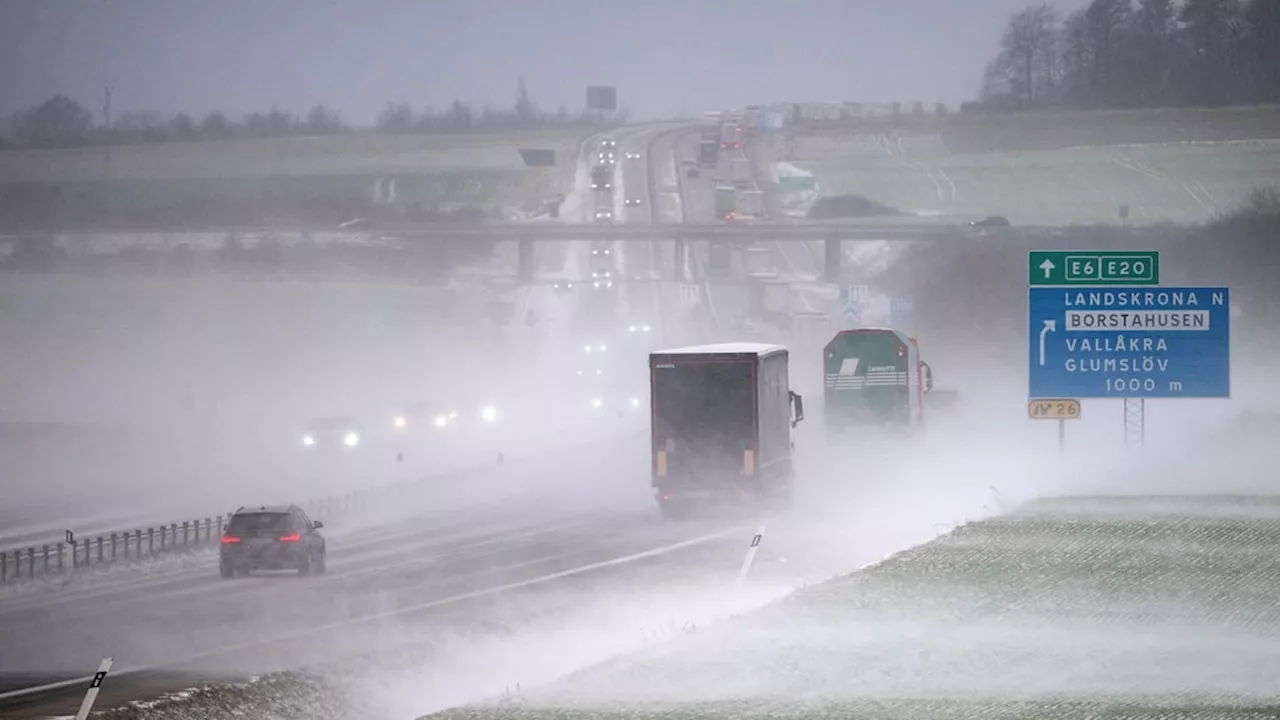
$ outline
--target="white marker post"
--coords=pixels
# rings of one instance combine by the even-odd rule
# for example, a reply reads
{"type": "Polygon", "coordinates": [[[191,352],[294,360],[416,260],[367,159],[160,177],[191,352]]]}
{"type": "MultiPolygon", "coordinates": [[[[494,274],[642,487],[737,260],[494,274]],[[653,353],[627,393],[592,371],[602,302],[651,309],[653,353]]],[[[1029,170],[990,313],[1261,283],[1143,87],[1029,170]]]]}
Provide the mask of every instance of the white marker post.
{"type": "Polygon", "coordinates": [[[102,682],[104,681],[113,662],[113,658],[105,658],[101,662],[97,672],[94,676],[84,699],[75,717],[75,720],[86,720],[99,693],[102,682]]]}
{"type": "Polygon", "coordinates": [[[740,587],[744,582],[752,565],[764,532],[764,526],[760,525],[757,529],[752,539],[736,582],[736,586],[740,587]]]}

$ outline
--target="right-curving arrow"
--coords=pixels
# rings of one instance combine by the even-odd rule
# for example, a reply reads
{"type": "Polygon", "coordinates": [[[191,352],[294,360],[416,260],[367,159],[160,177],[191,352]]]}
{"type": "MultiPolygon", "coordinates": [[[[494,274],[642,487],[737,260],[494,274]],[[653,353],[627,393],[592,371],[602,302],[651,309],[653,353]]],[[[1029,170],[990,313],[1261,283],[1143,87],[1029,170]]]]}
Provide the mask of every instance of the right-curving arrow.
{"type": "Polygon", "coordinates": [[[1039,336],[1039,366],[1045,366],[1046,342],[1046,337],[1047,333],[1056,331],[1056,320],[1048,319],[1043,321],[1044,324],[1039,336]]]}

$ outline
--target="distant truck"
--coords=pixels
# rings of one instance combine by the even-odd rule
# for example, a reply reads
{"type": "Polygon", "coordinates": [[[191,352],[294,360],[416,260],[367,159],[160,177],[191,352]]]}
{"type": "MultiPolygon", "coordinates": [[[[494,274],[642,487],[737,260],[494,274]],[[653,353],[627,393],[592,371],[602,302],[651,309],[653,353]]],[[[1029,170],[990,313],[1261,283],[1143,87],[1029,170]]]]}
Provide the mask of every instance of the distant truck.
{"type": "Polygon", "coordinates": [[[744,190],[738,193],[736,214],[740,216],[749,217],[763,217],[765,213],[764,210],[764,199],[763,192],[758,190],[744,190]]]}
{"type": "Polygon", "coordinates": [[[924,424],[924,395],[933,388],[932,370],[920,357],[918,342],[901,331],[887,328],[860,328],[841,331],[826,345],[823,355],[824,385],[823,419],[828,437],[875,428],[896,431],[920,430],[924,424]]]}
{"type": "Polygon", "coordinates": [[[732,159],[731,168],[730,181],[735,187],[744,188],[750,188],[754,183],[749,159],[738,157],[732,159]]]}
{"type": "Polygon", "coordinates": [[[651,482],[661,512],[667,519],[680,519],[702,507],[717,503],[785,501],[792,489],[794,473],[791,431],[804,417],[802,397],[789,389],[788,351],[784,346],[752,343],[727,343],[654,352],[650,354],[651,396],[651,482]]]}
{"type": "Polygon", "coordinates": [[[729,184],[715,187],[715,207],[716,217],[724,221],[730,221],[734,218],[737,207],[737,189],[729,184]]]}
{"type": "Polygon", "coordinates": [[[592,167],[591,176],[591,186],[593,190],[610,190],[613,186],[613,170],[610,166],[602,164],[598,164],[592,167]]]}
{"type": "Polygon", "coordinates": [[[717,165],[719,161],[720,151],[720,145],[718,141],[714,139],[705,139],[700,142],[698,164],[704,167],[713,167],[717,165]]]}
{"type": "Polygon", "coordinates": [[[737,150],[741,149],[741,138],[739,125],[735,122],[724,122],[720,124],[720,141],[722,150],[737,150]]]}

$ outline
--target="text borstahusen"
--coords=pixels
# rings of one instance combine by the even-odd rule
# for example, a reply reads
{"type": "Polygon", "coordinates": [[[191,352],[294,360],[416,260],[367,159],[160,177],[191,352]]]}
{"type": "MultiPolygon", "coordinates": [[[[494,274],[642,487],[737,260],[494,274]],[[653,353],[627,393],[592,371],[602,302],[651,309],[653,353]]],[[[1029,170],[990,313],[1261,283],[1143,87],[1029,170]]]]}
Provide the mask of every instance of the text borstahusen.
{"type": "Polygon", "coordinates": [[[1065,318],[1065,327],[1066,331],[1133,330],[1185,331],[1208,331],[1210,327],[1210,314],[1208,310],[1152,310],[1130,311],[1105,311],[1093,310],[1085,311],[1067,310],[1065,318]]]}

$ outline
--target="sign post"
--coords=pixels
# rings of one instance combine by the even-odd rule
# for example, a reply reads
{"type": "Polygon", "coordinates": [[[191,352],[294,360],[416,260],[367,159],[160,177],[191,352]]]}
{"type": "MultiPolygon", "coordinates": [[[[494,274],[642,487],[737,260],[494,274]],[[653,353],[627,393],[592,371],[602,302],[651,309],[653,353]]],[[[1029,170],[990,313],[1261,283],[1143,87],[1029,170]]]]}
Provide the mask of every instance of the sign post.
{"type": "Polygon", "coordinates": [[[1125,400],[1126,442],[1143,443],[1146,398],[1230,398],[1230,295],[1227,287],[1159,287],[1159,258],[1157,252],[1031,251],[1028,264],[1029,398],[1108,398],[1125,400]]]}
{"type": "Polygon", "coordinates": [[[1060,455],[1065,452],[1065,429],[1067,420],[1078,419],[1081,413],[1081,404],[1078,399],[1033,399],[1028,402],[1028,415],[1031,420],[1058,420],[1058,442],[1060,455]]]}

